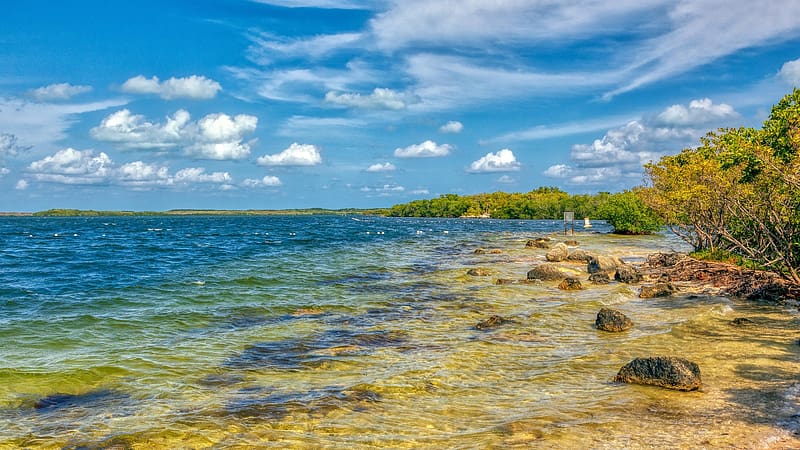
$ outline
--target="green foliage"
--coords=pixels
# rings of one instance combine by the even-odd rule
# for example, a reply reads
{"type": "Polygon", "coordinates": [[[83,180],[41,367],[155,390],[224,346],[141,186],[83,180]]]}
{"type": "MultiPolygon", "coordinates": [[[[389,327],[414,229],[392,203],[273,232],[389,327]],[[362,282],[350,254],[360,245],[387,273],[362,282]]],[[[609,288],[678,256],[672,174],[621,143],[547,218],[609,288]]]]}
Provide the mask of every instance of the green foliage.
{"type": "Polygon", "coordinates": [[[743,257],[731,251],[720,249],[705,249],[693,252],[689,255],[694,258],[700,260],[726,263],[749,269],[758,270],[763,270],[764,267],[753,261],[743,257]]]}
{"type": "Polygon", "coordinates": [[[645,166],[649,186],[641,191],[641,197],[671,228],[699,251],[707,250],[711,255],[731,254],[777,272],[796,282],[800,282],[800,91],[796,89],[774,106],[762,129],[744,128],[719,130],[702,138],[700,147],[687,149],[677,155],[664,157],[659,161],[645,166]]]}
{"type": "Polygon", "coordinates": [[[652,209],[645,204],[635,192],[631,191],[625,191],[621,193],[616,193],[608,196],[600,208],[600,215],[606,219],[614,228],[614,232],[618,234],[649,234],[658,231],[663,225],[663,223],[652,209]]]}

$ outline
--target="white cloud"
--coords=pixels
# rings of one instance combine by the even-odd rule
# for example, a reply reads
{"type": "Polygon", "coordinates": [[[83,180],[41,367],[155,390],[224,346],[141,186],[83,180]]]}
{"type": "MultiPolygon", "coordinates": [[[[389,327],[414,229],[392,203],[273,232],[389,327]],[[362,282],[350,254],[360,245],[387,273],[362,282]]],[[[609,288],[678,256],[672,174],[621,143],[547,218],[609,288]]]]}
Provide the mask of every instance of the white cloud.
{"type": "Polygon", "coordinates": [[[516,171],[520,169],[520,164],[511,150],[507,149],[503,149],[495,153],[489,153],[470,164],[469,172],[475,173],[490,172],[501,172],[516,171]]]}
{"type": "Polygon", "coordinates": [[[179,98],[197,99],[201,100],[214,98],[221,89],[221,85],[217,82],[204,76],[193,75],[188,77],[180,78],[173,77],[161,82],[158,77],[146,78],[141,75],[126,80],[121,87],[123,92],[138,94],[154,94],[168,100],[179,98]]]}
{"type": "Polygon", "coordinates": [[[94,89],[90,86],[82,85],[72,85],[68,83],[57,83],[31,90],[30,93],[36,100],[41,101],[66,100],[78,95],[89,92],[90,92],[94,89]]]}
{"type": "Polygon", "coordinates": [[[366,96],[356,93],[344,93],[340,94],[332,91],[328,92],[325,96],[325,102],[333,104],[348,107],[371,109],[376,109],[399,110],[405,109],[409,101],[407,96],[387,88],[375,88],[371,94],[366,96]]]}
{"type": "Polygon", "coordinates": [[[21,179],[16,183],[15,188],[17,190],[26,190],[28,186],[28,182],[26,180],[22,179],[21,179]]]}
{"type": "Polygon", "coordinates": [[[288,148],[277,154],[260,156],[257,160],[258,165],[271,166],[314,166],[322,163],[321,155],[318,148],[314,145],[293,143],[288,148]]]}
{"type": "Polygon", "coordinates": [[[360,191],[369,194],[372,196],[387,197],[395,195],[400,194],[406,191],[406,188],[402,186],[393,184],[383,184],[385,185],[375,187],[365,186],[360,189],[360,191]]]}
{"type": "Polygon", "coordinates": [[[274,176],[267,175],[260,179],[246,179],[242,182],[242,186],[251,188],[266,187],[278,187],[282,185],[281,181],[278,177],[274,176]]]}
{"type": "Polygon", "coordinates": [[[689,104],[688,108],[680,104],[676,104],[669,107],[657,116],[657,121],[663,124],[683,126],[692,125],[698,126],[706,124],[739,117],[732,106],[725,104],[714,105],[711,99],[705,98],[698,100],[692,100],[689,104]]]}
{"type": "Polygon", "coordinates": [[[204,168],[195,167],[182,169],[170,176],[168,167],[139,161],[116,165],[105,152],[96,153],[92,150],[78,150],[67,148],[30,164],[26,170],[35,181],[74,185],[96,185],[100,184],[117,185],[132,188],[141,188],[213,184],[222,185],[232,183],[232,178],[228,172],[220,172],[206,173],[204,168]]]}
{"type": "Polygon", "coordinates": [[[19,99],[8,99],[0,98],[0,124],[2,124],[2,132],[14,135],[18,140],[18,147],[23,148],[35,147],[39,149],[44,148],[49,151],[54,150],[55,144],[67,137],[67,131],[77,120],[79,114],[121,106],[127,102],[123,100],[110,100],[97,102],[77,104],[61,103],[45,103],[31,102],[19,99]]]}
{"type": "Polygon", "coordinates": [[[2,177],[6,175],[10,174],[10,170],[4,167],[0,167],[0,177],[2,177]]]}
{"type": "Polygon", "coordinates": [[[32,162],[27,169],[33,173],[34,178],[39,181],[53,182],[65,184],[98,184],[107,182],[113,171],[113,163],[107,154],[100,152],[96,156],[92,150],[79,151],[72,148],[67,148],[43,159],[32,162]]]}
{"type": "Polygon", "coordinates": [[[516,182],[514,178],[507,175],[504,175],[499,178],[498,178],[497,182],[505,184],[512,184],[516,182]]]}
{"type": "Polygon", "coordinates": [[[695,145],[711,124],[721,126],[740,117],[734,109],[726,104],[715,105],[708,98],[690,102],[688,108],[682,105],[672,105],[651,119],[633,120],[624,125],[607,131],[603,137],[595,140],[590,144],[577,144],[572,147],[570,157],[570,164],[557,164],[550,167],[543,172],[545,176],[566,180],[572,184],[591,184],[595,185],[608,184],[620,179],[625,183],[642,180],[642,164],[658,159],[668,153],[675,153],[688,146],[695,145]]]}
{"type": "Polygon", "coordinates": [[[16,156],[20,153],[29,149],[29,147],[25,147],[21,146],[18,142],[18,138],[14,135],[9,133],[0,133],[0,162],[5,157],[12,157],[16,156]]]}
{"type": "Polygon", "coordinates": [[[779,72],[779,77],[789,84],[796,86],[800,86],[800,58],[795,60],[784,63],[779,72]]]}
{"type": "Polygon", "coordinates": [[[248,49],[247,57],[253,62],[260,65],[268,65],[277,59],[301,57],[306,60],[319,58],[346,48],[356,46],[363,37],[360,33],[346,33],[314,36],[306,39],[293,39],[289,40],[266,33],[254,33],[249,36],[252,44],[248,49]]]}
{"type": "Polygon", "coordinates": [[[417,189],[411,191],[411,194],[416,195],[426,195],[430,194],[429,190],[427,189],[417,189]]]}
{"type": "Polygon", "coordinates": [[[460,133],[463,129],[463,124],[458,121],[449,121],[440,127],[439,131],[443,133],[451,133],[456,134],[460,133]]]}
{"type": "Polygon", "coordinates": [[[127,148],[156,149],[182,147],[185,154],[199,158],[220,160],[241,159],[250,155],[250,143],[243,142],[245,136],[255,131],[258,120],[255,116],[243,114],[232,117],[224,113],[209,114],[192,124],[189,112],[180,109],[173,115],[167,117],[163,125],[146,121],[144,116],[132,114],[129,110],[123,109],[104,118],[99,125],[90,131],[91,136],[97,140],[117,143],[127,148]]]}
{"type": "Polygon", "coordinates": [[[258,3],[295,8],[312,8],[335,9],[357,9],[370,10],[376,6],[375,0],[250,0],[258,3]]]}
{"type": "Polygon", "coordinates": [[[396,170],[396,166],[391,163],[387,162],[382,164],[381,163],[377,163],[370,166],[365,170],[368,172],[390,172],[396,170]]]}
{"type": "Polygon", "coordinates": [[[446,144],[438,145],[435,141],[427,140],[423,142],[424,143],[411,145],[404,148],[399,148],[395,149],[394,154],[396,157],[403,158],[441,157],[449,154],[452,148],[450,145],[446,144]]]}

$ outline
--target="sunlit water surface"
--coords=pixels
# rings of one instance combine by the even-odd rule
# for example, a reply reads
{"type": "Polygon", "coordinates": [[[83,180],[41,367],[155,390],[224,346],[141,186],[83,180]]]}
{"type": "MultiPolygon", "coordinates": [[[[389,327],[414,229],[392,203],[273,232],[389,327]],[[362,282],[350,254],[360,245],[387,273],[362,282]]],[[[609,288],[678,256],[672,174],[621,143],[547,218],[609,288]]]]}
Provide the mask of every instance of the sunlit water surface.
{"type": "MultiPolygon", "coordinates": [[[[544,261],[544,251],[525,248],[526,240],[540,235],[564,239],[561,222],[399,219],[367,217],[264,217],[1,218],[0,223],[0,448],[741,448],[797,447],[800,390],[800,318],[794,308],[684,292],[668,299],[638,299],[638,287],[615,283],[574,292],[559,291],[556,283],[495,285],[497,278],[523,279],[532,265],[544,261]],[[651,355],[680,355],[701,365],[703,390],[689,393],[611,382],[618,369],[633,358],[651,355]],[[631,331],[618,334],[599,332],[592,323],[603,305],[620,309],[637,324],[631,331]],[[486,332],[474,325],[495,314],[513,321],[486,332]],[[488,268],[492,276],[469,277],[468,268],[488,268]],[[473,254],[478,247],[500,249],[502,253],[473,254]],[[730,323],[740,316],[753,321],[743,328],[730,323]]],[[[594,228],[575,232],[581,248],[640,263],[649,252],[687,249],[672,236],[624,237],[609,235],[607,226],[596,222],[594,228]]],[[[564,265],[583,272],[582,264],[564,265]]]]}

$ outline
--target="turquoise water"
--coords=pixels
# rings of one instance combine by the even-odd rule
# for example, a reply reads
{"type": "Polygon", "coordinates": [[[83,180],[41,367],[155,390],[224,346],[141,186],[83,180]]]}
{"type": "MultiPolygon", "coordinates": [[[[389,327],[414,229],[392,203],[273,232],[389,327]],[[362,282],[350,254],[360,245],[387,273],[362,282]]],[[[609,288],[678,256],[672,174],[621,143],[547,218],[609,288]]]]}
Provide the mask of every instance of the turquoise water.
{"type": "MultiPolygon", "coordinates": [[[[548,283],[497,286],[496,278],[524,278],[529,267],[544,260],[543,252],[524,248],[526,239],[547,234],[562,240],[560,221],[441,220],[323,216],[207,217],[0,218],[0,448],[465,448],[520,447],[647,448],[653,446],[767,446],[790,439],[797,427],[798,317],[792,309],[688,292],[672,299],[641,301],[635,287],[613,283],[567,294],[548,283]],[[687,394],[609,382],[619,367],[636,356],[678,352],[700,364],[704,374],[704,391],[687,394]],[[624,310],[638,325],[632,332],[610,336],[591,328],[597,309],[609,305],[624,310]],[[511,319],[510,324],[489,332],[475,330],[475,323],[495,313],[511,319]],[[751,316],[757,325],[744,333],[729,326],[731,319],[751,316]],[[474,266],[489,269],[490,277],[469,277],[465,272],[474,266]],[[497,249],[499,253],[473,254],[477,248],[497,249]]],[[[635,263],[654,251],[684,248],[671,236],[623,237],[609,235],[607,225],[595,222],[595,229],[576,233],[582,249],[618,255],[635,263]]],[[[580,275],[583,266],[566,267],[580,275]]]]}

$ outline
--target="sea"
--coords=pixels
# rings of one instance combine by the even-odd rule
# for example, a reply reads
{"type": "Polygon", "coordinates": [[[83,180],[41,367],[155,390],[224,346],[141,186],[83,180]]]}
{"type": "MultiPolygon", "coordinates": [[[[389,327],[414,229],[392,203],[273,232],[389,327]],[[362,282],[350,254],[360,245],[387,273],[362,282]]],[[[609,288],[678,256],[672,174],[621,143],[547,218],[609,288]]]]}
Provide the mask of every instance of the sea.
{"type": "Polygon", "coordinates": [[[650,253],[688,250],[684,243],[666,231],[651,236],[618,236],[601,220],[565,233],[563,221],[394,218],[352,215],[262,216],[0,217],[0,448],[58,449],[443,448],[800,448],[800,317],[797,306],[730,298],[714,290],[685,287],[669,298],[639,299],[639,284],[591,285],[584,263],[558,263],[583,281],[583,291],[562,291],[555,282],[497,284],[497,279],[524,280],[530,268],[545,261],[545,250],[526,247],[527,240],[543,236],[582,249],[641,264],[650,253]],[[612,382],[615,373],[635,357],[681,356],[699,364],[704,387],[692,393],[612,382]],[[635,322],[633,330],[609,334],[593,327],[601,307],[618,308],[635,322]],[[499,326],[482,329],[476,325],[495,315],[505,319],[499,326]],[[467,274],[473,268],[485,269],[483,277],[467,274]]]}

